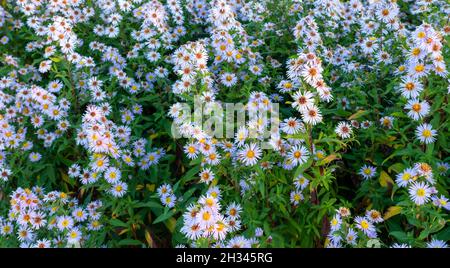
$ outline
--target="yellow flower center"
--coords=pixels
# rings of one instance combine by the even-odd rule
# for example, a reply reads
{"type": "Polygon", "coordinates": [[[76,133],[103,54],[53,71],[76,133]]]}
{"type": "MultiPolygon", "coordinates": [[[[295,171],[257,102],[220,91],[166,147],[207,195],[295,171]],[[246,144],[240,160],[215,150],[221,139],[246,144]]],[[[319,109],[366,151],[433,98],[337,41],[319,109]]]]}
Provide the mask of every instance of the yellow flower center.
{"type": "Polygon", "coordinates": [[[211,214],[208,212],[204,212],[202,216],[203,220],[207,221],[211,218],[211,214]]]}
{"type": "Polygon", "coordinates": [[[421,109],[421,105],[419,103],[415,103],[412,107],[412,110],[416,111],[414,112],[419,112],[421,109]]]}
{"type": "Polygon", "coordinates": [[[421,39],[425,37],[426,36],[425,32],[422,31],[418,33],[417,36],[417,37],[421,39]]]}
{"type": "Polygon", "coordinates": [[[209,198],[206,200],[206,204],[208,207],[212,207],[214,204],[214,203],[213,199],[209,198]]]}
{"type": "Polygon", "coordinates": [[[425,129],[424,131],[423,129],[422,135],[427,138],[431,137],[432,135],[431,131],[427,129],[425,129]]]}
{"type": "Polygon", "coordinates": [[[423,188],[419,188],[421,189],[418,189],[416,193],[418,197],[424,197],[425,195],[425,190],[423,188]]]}
{"type": "Polygon", "coordinates": [[[408,82],[407,84],[406,82],[405,88],[410,91],[414,89],[415,87],[414,83],[410,82],[408,82]]]}
{"type": "Polygon", "coordinates": [[[369,225],[367,221],[363,220],[362,222],[361,220],[361,227],[364,229],[368,229],[369,225]]]}
{"type": "Polygon", "coordinates": [[[403,174],[402,179],[404,181],[408,181],[411,177],[412,176],[408,173],[404,173],[406,174],[403,174]]]}
{"type": "Polygon", "coordinates": [[[415,66],[415,71],[418,72],[423,72],[425,67],[424,66],[423,64],[419,64],[415,66]]]}
{"type": "Polygon", "coordinates": [[[216,228],[217,232],[218,230],[219,232],[224,230],[225,226],[223,223],[218,223],[217,227],[216,228]]]}

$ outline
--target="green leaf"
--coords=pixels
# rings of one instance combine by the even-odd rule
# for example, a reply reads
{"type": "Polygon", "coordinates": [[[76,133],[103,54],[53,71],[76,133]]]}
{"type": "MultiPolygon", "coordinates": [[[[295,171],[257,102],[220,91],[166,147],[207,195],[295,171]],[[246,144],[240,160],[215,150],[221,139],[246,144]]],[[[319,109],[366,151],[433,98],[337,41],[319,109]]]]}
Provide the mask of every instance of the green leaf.
{"type": "Polygon", "coordinates": [[[294,177],[295,178],[296,178],[303,172],[312,165],[313,161],[313,157],[309,157],[308,161],[307,162],[303,164],[298,166],[295,172],[294,177]]]}
{"type": "Polygon", "coordinates": [[[407,234],[401,231],[392,231],[394,232],[390,232],[390,235],[394,237],[400,242],[404,242],[408,240],[408,238],[407,234]]]}
{"type": "Polygon", "coordinates": [[[185,175],[181,178],[182,184],[187,182],[193,179],[195,175],[199,173],[200,171],[200,165],[196,165],[198,166],[195,166],[188,171],[187,171],[185,175]]]}
{"type": "Polygon", "coordinates": [[[153,222],[153,224],[156,224],[164,221],[170,218],[174,215],[176,211],[174,210],[169,211],[168,213],[162,214],[156,218],[153,222]]]}
{"type": "Polygon", "coordinates": [[[132,239],[125,239],[120,241],[119,242],[118,244],[122,246],[131,245],[139,246],[144,244],[141,241],[132,239]]]}
{"type": "Polygon", "coordinates": [[[128,224],[118,219],[112,219],[111,218],[110,223],[112,226],[121,227],[128,227],[128,224]]]}
{"type": "Polygon", "coordinates": [[[442,240],[445,241],[449,241],[450,239],[450,226],[446,228],[440,232],[436,235],[436,239],[442,240]]]}

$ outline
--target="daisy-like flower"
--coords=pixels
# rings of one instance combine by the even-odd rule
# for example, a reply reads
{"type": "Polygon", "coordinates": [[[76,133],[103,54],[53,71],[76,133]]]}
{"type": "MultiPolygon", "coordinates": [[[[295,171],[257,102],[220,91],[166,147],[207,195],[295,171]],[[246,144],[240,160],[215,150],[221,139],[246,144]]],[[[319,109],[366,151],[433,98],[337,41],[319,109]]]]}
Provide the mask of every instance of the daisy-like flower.
{"type": "Polygon", "coordinates": [[[289,150],[288,155],[288,159],[294,166],[301,165],[306,162],[307,162],[310,153],[309,152],[304,145],[295,145],[289,150]]]}
{"type": "Polygon", "coordinates": [[[202,208],[197,214],[196,216],[196,220],[199,224],[199,226],[203,229],[207,229],[215,224],[217,215],[210,209],[206,208],[202,208]]]}
{"type": "Polygon", "coordinates": [[[42,61],[39,65],[39,72],[44,73],[48,72],[50,70],[52,61],[50,60],[44,60],[46,61],[42,61]]]}
{"type": "Polygon", "coordinates": [[[300,90],[293,95],[294,103],[293,101],[292,106],[300,112],[301,112],[305,111],[314,106],[314,94],[308,91],[303,92],[303,94],[300,90]]]}
{"type": "Polygon", "coordinates": [[[376,174],[376,168],[372,166],[367,165],[363,165],[365,166],[362,166],[359,172],[360,175],[364,177],[363,178],[367,180],[368,179],[373,178],[376,174]]]}
{"type": "Polygon", "coordinates": [[[434,184],[435,182],[432,168],[429,164],[424,162],[419,162],[421,163],[416,163],[414,166],[414,168],[418,176],[423,176],[430,184],[434,184]]]}
{"type": "Polygon", "coordinates": [[[366,212],[366,218],[370,221],[374,223],[378,223],[383,222],[383,218],[381,217],[381,213],[378,211],[373,209],[366,212]]]}
{"type": "Polygon", "coordinates": [[[283,80],[279,82],[278,87],[279,88],[281,93],[284,93],[292,91],[295,88],[293,83],[291,81],[287,80],[283,80]]]}
{"type": "Polygon", "coordinates": [[[210,195],[202,195],[198,201],[199,204],[215,213],[220,211],[220,207],[219,200],[210,195]]]}
{"type": "Polygon", "coordinates": [[[342,217],[349,217],[351,214],[350,210],[348,208],[344,207],[340,207],[337,211],[340,215],[342,217]]]}
{"type": "Polygon", "coordinates": [[[322,67],[320,65],[312,64],[306,64],[304,69],[301,73],[301,74],[304,79],[308,84],[312,85],[318,80],[321,78],[322,67]]]}
{"type": "Polygon", "coordinates": [[[88,212],[87,214],[86,211],[81,208],[77,208],[72,211],[72,215],[77,222],[81,222],[86,220],[88,216],[88,212]]]}
{"type": "Polygon", "coordinates": [[[422,101],[422,102],[416,99],[413,99],[409,100],[405,107],[405,109],[409,110],[408,112],[408,116],[413,119],[416,120],[422,119],[424,117],[428,114],[430,109],[430,105],[426,101],[422,101]]]}
{"type": "Polygon", "coordinates": [[[314,105],[301,112],[303,113],[302,114],[302,117],[304,122],[308,124],[315,125],[318,123],[322,122],[322,116],[318,108],[314,105]]]}
{"type": "Polygon", "coordinates": [[[212,186],[214,187],[210,187],[206,193],[206,195],[209,195],[218,200],[222,199],[221,198],[221,194],[220,190],[218,186],[212,186]]]}
{"type": "Polygon", "coordinates": [[[236,134],[235,140],[239,146],[243,145],[245,141],[248,137],[249,134],[247,128],[246,130],[245,126],[241,126],[238,130],[236,134]]]}
{"type": "Polygon", "coordinates": [[[157,192],[159,196],[161,196],[165,195],[170,194],[172,193],[172,189],[171,185],[170,185],[166,183],[164,184],[162,184],[159,188],[158,186],[157,192]]]}
{"type": "Polygon", "coordinates": [[[435,239],[434,237],[431,241],[427,243],[427,248],[447,248],[449,247],[446,243],[445,241],[435,239]]]}
{"type": "Polygon", "coordinates": [[[198,152],[199,152],[198,147],[195,143],[191,143],[184,146],[184,151],[187,156],[189,159],[193,159],[197,158],[198,152]]]}
{"type": "Polygon", "coordinates": [[[176,199],[177,199],[175,195],[173,194],[169,194],[161,196],[161,201],[164,206],[171,208],[175,206],[176,199]]]}
{"type": "Polygon", "coordinates": [[[372,238],[376,236],[376,230],[374,226],[367,218],[359,216],[356,216],[355,219],[356,227],[359,229],[370,238],[372,238]]]}
{"type": "Polygon", "coordinates": [[[361,125],[362,128],[365,129],[370,128],[368,127],[372,126],[372,122],[367,120],[366,120],[362,122],[361,125]]]}
{"type": "Polygon", "coordinates": [[[104,177],[107,182],[112,184],[120,180],[121,178],[121,174],[120,170],[114,167],[111,167],[107,169],[104,174],[104,177]]]}
{"type": "Polygon", "coordinates": [[[74,228],[68,232],[67,237],[68,244],[75,244],[79,242],[81,240],[82,236],[81,232],[78,228],[74,228]]]}
{"type": "Polygon", "coordinates": [[[418,62],[414,62],[416,63],[411,63],[408,70],[409,75],[414,78],[420,78],[425,76],[429,74],[430,68],[429,66],[424,64],[425,63],[418,62]]]}
{"type": "Polygon", "coordinates": [[[212,237],[217,240],[224,240],[229,230],[228,225],[228,223],[223,218],[219,218],[215,224],[214,227],[212,234],[212,237]]]}
{"type": "Polygon", "coordinates": [[[255,165],[260,158],[262,153],[261,149],[258,147],[256,143],[251,143],[250,145],[246,144],[243,149],[242,149],[238,152],[238,156],[240,160],[245,164],[243,165],[250,166],[255,165]]]}
{"type": "Polygon", "coordinates": [[[302,201],[304,198],[303,194],[299,191],[297,190],[290,192],[290,200],[293,205],[298,205],[300,201],[302,201]]]}
{"type": "Polygon", "coordinates": [[[353,132],[352,129],[351,125],[345,122],[340,122],[335,129],[335,133],[340,137],[344,139],[349,138],[353,132]]]}
{"type": "Polygon", "coordinates": [[[422,205],[429,201],[431,194],[431,190],[429,186],[426,183],[422,182],[413,182],[408,191],[410,195],[411,200],[417,204],[418,205],[422,205]]]}
{"type": "Polygon", "coordinates": [[[410,99],[411,98],[417,98],[419,95],[423,90],[423,85],[416,79],[410,77],[406,77],[402,79],[402,83],[399,85],[399,89],[403,97],[410,99]]]}
{"type": "Polygon", "coordinates": [[[358,237],[356,231],[354,229],[350,228],[349,227],[348,232],[346,236],[346,242],[351,245],[356,245],[357,243],[356,241],[358,237]]]}
{"type": "Polygon", "coordinates": [[[389,129],[392,128],[394,119],[392,116],[385,116],[380,119],[380,124],[384,127],[389,129]]]}
{"type": "Polygon", "coordinates": [[[31,154],[30,152],[29,158],[31,162],[36,162],[40,160],[42,156],[41,155],[40,153],[36,152],[32,152],[31,154]]]}
{"type": "Polygon", "coordinates": [[[438,163],[437,164],[437,169],[439,174],[443,176],[447,174],[448,170],[450,169],[450,165],[448,163],[444,162],[440,162],[438,163]]]}
{"type": "Polygon", "coordinates": [[[334,232],[340,229],[341,228],[342,220],[339,214],[337,214],[331,219],[330,224],[331,232],[334,232]]]}
{"type": "Polygon", "coordinates": [[[210,168],[205,168],[200,174],[200,181],[205,183],[208,184],[213,181],[214,177],[214,173],[212,172],[210,168]]]}
{"type": "Polygon", "coordinates": [[[446,210],[450,210],[450,204],[449,199],[442,195],[440,197],[434,196],[432,198],[433,204],[438,207],[441,208],[445,208],[446,210]]]}
{"type": "Polygon", "coordinates": [[[238,219],[240,216],[241,210],[242,212],[242,207],[238,204],[234,202],[233,202],[229,204],[226,209],[226,213],[228,216],[229,217],[233,219],[238,219]]]}
{"type": "Polygon", "coordinates": [[[193,222],[185,223],[181,229],[181,232],[186,235],[187,238],[193,240],[195,240],[202,236],[203,231],[199,223],[198,223],[194,221],[193,222]]]}
{"type": "Polygon", "coordinates": [[[122,197],[126,192],[128,188],[128,186],[126,183],[122,182],[119,181],[112,185],[111,190],[110,188],[110,193],[115,197],[122,197]]]}
{"type": "Polygon", "coordinates": [[[285,132],[287,134],[295,134],[304,130],[304,127],[302,123],[296,118],[291,117],[287,119],[286,119],[280,124],[281,130],[285,132]]]}
{"type": "Polygon", "coordinates": [[[294,184],[296,188],[301,190],[305,189],[308,185],[309,184],[309,180],[304,177],[303,175],[299,175],[298,177],[294,179],[294,184]]]}
{"type": "Polygon", "coordinates": [[[73,221],[72,217],[66,216],[60,216],[56,218],[57,222],[57,228],[61,231],[72,228],[74,224],[74,219],[73,221]]]}
{"type": "Polygon", "coordinates": [[[8,235],[12,233],[14,229],[13,230],[13,225],[10,223],[6,222],[2,224],[0,224],[0,234],[3,235],[8,235]]]}
{"type": "Polygon", "coordinates": [[[221,75],[221,83],[227,87],[231,87],[235,85],[237,81],[237,78],[235,74],[233,73],[225,73],[221,75]]]}
{"type": "Polygon", "coordinates": [[[406,187],[413,179],[416,175],[416,173],[415,169],[411,168],[407,168],[396,176],[396,183],[397,183],[399,187],[406,187]]]}
{"type": "Polygon", "coordinates": [[[411,248],[411,246],[407,244],[403,243],[403,244],[394,243],[390,248],[411,248]]]}
{"type": "Polygon", "coordinates": [[[427,123],[422,123],[424,124],[419,125],[416,130],[416,135],[420,142],[423,143],[427,144],[432,143],[436,140],[435,136],[437,135],[437,131],[432,129],[432,127],[431,125],[427,123]]]}
{"type": "Polygon", "coordinates": [[[249,240],[242,236],[236,236],[232,238],[231,238],[226,246],[228,248],[251,248],[251,244],[249,240]]]}
{"type": "Polygon", "coordinates": [[[109,159],[106,157],[102,156],[95,160],[92,164],[92,170],[95,172],[102,172],[106,170],[108,168],[109,164],[109,159]]]}
{"type": "Polygon", "coordinates": [[[49,240],[45,239],[40,239],[39,241],[38,239],[34,245],[34,248],[50,248],[51,246],[51,242],[49,240]]]}

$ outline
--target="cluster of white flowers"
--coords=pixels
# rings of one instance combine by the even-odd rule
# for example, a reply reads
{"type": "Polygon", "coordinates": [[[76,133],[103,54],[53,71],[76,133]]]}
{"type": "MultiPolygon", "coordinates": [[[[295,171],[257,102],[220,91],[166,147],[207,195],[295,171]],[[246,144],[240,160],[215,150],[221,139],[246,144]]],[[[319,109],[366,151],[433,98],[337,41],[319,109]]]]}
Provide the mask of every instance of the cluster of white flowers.
{"type": "Polygon", "coordinates": [[[102,215],[99,211],[102,206],[101,201],[95,201],[90,203],[85,207],[78,204],[78,200],[63,192],[53,191],[45,193],[43,188],[37,187],[33,187],[32,189],[24,188],[18,188],[12,193],[10,202],[11,206],[10,211],[7,218],[0,217],[0,236],[6,238],[15,236],[20,243],[20,247],[48,248],[53,247],[74,247],[89,246],[88,242],[90,237],[94,235],[94,231],[99,231],[102,227],[100,219],[102,215]]]}

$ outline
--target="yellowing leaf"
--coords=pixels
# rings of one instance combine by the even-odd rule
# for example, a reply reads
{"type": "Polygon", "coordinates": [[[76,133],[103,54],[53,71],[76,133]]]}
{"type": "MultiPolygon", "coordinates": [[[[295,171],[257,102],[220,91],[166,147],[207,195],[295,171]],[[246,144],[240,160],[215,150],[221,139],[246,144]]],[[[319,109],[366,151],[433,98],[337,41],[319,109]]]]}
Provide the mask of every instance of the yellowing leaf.
{"type": "Polygon", "coordinates": [[[119,235],[121,235],[128,232],[129,229],[127,228],[128,229],[124,229],[119,232],[119,235]]]}
{"type": "Polygon", "coordinates": [[[164,222],[164,223],[169,231],[172,233],[174,232],[176,225],[176,219],[173,217],[171,217],[171,218],[165,221],[164,222]]]}
{"type": "Polygon", "coordinates": [[[399,214],[401,212],[402,208],[403,207],[397,206],[392,206],[390,207],[389,207],[387,211],[385,213],[383,217],[384,220],[386,220],[394,216],[399,214]]]}
{"type": "Polygon", "coordinates": [[[390,176],[384,171],[381,171],[379,181],[381,186],[383,187],[387,187],[389,183],[390,184],[393,185],[394,183],[394,182],[390,176]]]}
{"type": "Polygon", "coordinates": [[[148,191],[153,192],[155,191],[155,184],[146,184],[146,187],[148,191]]]}
{"type": "Polygon", "coordinates": [[[393,141],[397,139],[397,137],[393,136],[389,136],[388,139],[389,141],[393,141]]]}
{"type": "Polygon", "coordinates": [[[356,119],[366,114],[367,112],[364,110],[360,110],[350,116],[349,118],[348,116],[348,120],[351,120],[356,119]]]}
{"type": "Polygon", "coordinates": [[[143,189],[144,187],[144,185],[140,184],[136,186],[136,191],[139,191],[143,189]]]}
{"type": "Polygon", "coordinates": [[[61,61],[61,58],[55,57],[50,57],[50,58],[53,62],[57,62],[56,63],[61,61]]]}
{"type": "Polygon", "coordinates": [[[148,230],[145,230],[145,238],[147,242],[149,247],[153,247],[153,240],[148,230]]]}
{"type": "Polygon", "coordinates": [[[404,164],[400,163],[396,163],[392,165],[388,168],[388,172],[395,171],[396,173],[400,173],[405,167],[404,164]]]}
{"type": "Polygon", "coordinates": [[[71,183],[67,174],[63,172],[61,172],[61,174],[63,181],[64,181],[69,184],[71,184],[71,183]]]}
{"type": "Polygon", "coordinates": [[[152,140],[156,138],[156,136],[157,138],[159,134],[157,133],[150,135],[150,139],[152,140]]]}
{"type": "Polygon", "coordinates": [[[332,154],[323,159],[319,162],[319,165],[324,165],[329,163],[339,158],[336,156],[338,155],[332,154]]]}

